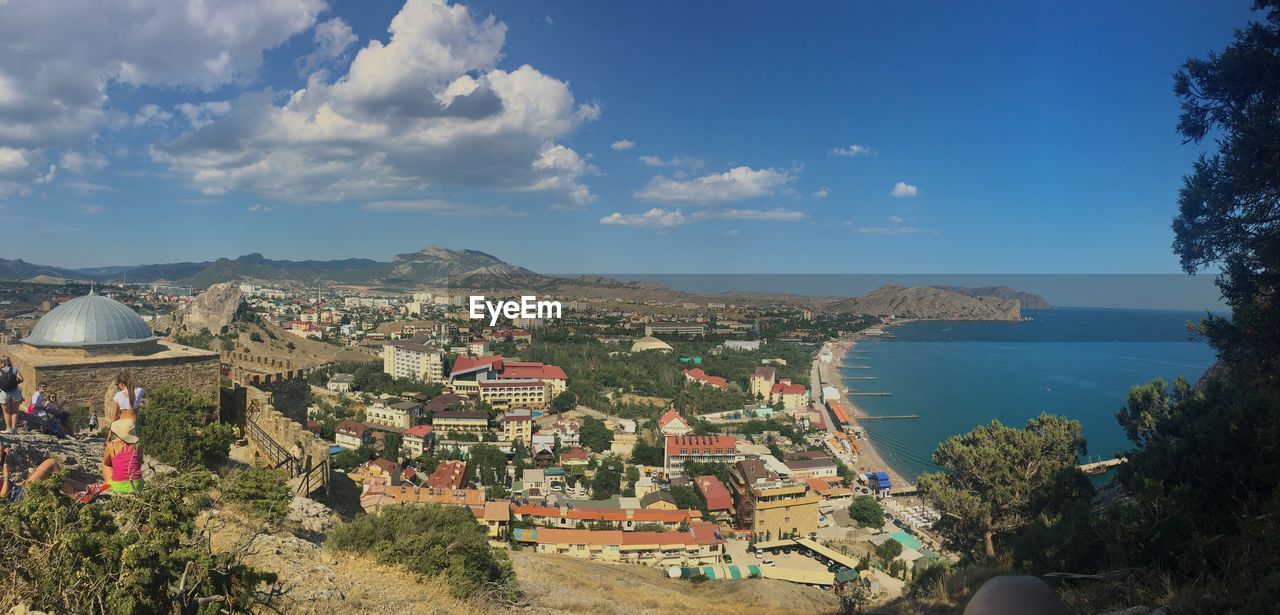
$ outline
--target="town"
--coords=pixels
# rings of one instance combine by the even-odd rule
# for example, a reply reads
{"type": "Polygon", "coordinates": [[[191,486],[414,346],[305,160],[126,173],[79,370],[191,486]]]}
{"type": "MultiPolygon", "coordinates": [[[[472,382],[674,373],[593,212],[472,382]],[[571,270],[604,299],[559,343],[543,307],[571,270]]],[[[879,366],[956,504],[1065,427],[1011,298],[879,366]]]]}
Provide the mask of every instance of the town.
{"type": "MultiPolygon", "coordinates": [[[[18,313],[6,320],[6,334],[14,344],[78,294],[118,298],[171,336],[172,345],[209,356],[223,398],[245,399],[233,421],[243,433],[241,457],[290,471],[291,485],[302,495],[356,494],[359,509],[371,515],[394,506],[439,505],[467,508],[495,547],[661,569],[673,578],[723,579],[764,578],[829,589],[852,584],[877,599],[895,598],[915,571],[949,558],[929,532],[932,515],[909,483],[896,483],[874,455],[868,460],[864,428],[832,375],[843,347],[833,341],[880,327],[884,318],[833,314],[791,302],[753,301],[745,303],[606,299],[566,299],[561,317],[470,318],[469,295],[447,291],[398,294],[221,284],[199,293],[163,286],[46,287],[15,285],[5,290],[5,305],[18,313]]],[[[11,353],[24,368],[44,378],[72,365],[55,366],[30,350],[11,353]]],[[[96,391],[83,392],[50,376],[70,404],[89,402],[96,391]]],[[[133,371],[146,380],[148,366],[133,371]]]]}

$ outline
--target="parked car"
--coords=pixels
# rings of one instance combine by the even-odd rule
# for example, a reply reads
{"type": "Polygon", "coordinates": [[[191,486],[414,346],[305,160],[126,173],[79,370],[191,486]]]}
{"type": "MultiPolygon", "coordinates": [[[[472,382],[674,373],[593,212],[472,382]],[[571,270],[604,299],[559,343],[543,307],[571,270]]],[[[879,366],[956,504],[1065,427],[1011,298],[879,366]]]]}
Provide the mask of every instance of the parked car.
{"type": "Polygon", "coordinates": [[[726,553],[723,557],[724,563],[730,564],[734,563],[733,562],[731,555],[726,553]]]}
{"type": "Polygon", "coordinates": [[[766,559],[762,561],[762,564],[766,566],[774,566],[775,562],[773,559],[766,559]]]}

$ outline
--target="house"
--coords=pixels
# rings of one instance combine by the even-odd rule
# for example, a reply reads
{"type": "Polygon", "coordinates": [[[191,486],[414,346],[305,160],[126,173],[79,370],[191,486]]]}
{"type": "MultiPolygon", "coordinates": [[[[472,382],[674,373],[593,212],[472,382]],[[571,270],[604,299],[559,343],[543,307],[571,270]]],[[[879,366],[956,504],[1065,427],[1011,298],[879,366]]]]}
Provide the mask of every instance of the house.
{"type": "Polygon", "coordinates": [[[406,484],[392,486],[379,483],[373,483],[366,486],[360,498],[360,504],[366,512],[373,513],[386,506],[402,504],[431,504],[465,506],[472,507],[485,505],[485,492],[477,489],[439,489],[428,487],[418,487],[406,484]]]}
{"type": "Polygon", "coordinates": [[[764,462],[758,459],[749,459],[736,462],[730,470],[730,485],[737,525],[741,529],[750,530],[757,540],[773,540],[785,537],[805,536],[817,530],[819,495],[811,491],[807,483],[782,479],[776,474],[769,471],[764,462]]]}
{"type": "Polygon", "coordinates": [[[535,468],[548,468],[555,464],[554,440],[555,436],[551,434],[539,433],[533,435],[531,448],[533,464],[535,468]]]}
{"type": "Polygon", "coordinates": [[[644,509],[669,510],[676,510],[678,507],[673,496],[668,491],[653,491],[640,498],[640,506],[644,509]]]}
{"type": "Polygon", "coordinates": [[[335,428],[335,443],[347,450],[353,450],[362,446],[370,445],[373,440],[373,430],[366,424],[349,419],[338,424],[335,428]]]}
{"type": "Polygon", "coordinates": [[[652,337],[659,333],[664,334],[699,336],[705,334],[705,327],[702,323],[692,322],[671,322],[655,321],[645,325],[645,337],[652,337]]]}
{"type": "Polygon", "coordinates": [[[435,414],[456,410],[460,409],[467,400],[466,396],[453,394],[442,394],[427,401],[420,411],[421,420],[430,421],[435,414]]]}
{"type": "Polygon", "coordinates": [[[389,485],[399,485],[401,481],[402,469],[400,464],[394,461],[380,457],[369,460],[365,466],[365,481],[377,480],[389,485]]]}
{"type": "Polygon", "coordinates": [[[683,467],[686,461],[732,463],[738,459],[736,437],[725,435],[687,436],[664,436],[664,471],[668,478],[676,478],[683,477],[683,467]]]}
{"type": "Polygon", "coordinates": [[[571,469],[584,470],[589,463],[589,455],[585,449],[576,447],[567,450],[560,455],[560,464],[567,469],[571,469]]]}
{"type": "Polygon", "coordinates": [[[511,341],[520,344],[526,344],[531,342],[532,338],[531,334],[527,331],[518,329],[500,329],[489,334],[489,339],[493,341],[511,341]]]}
{"type": "Polygon", "coordinates": [[[351,391],[354,380],[354,374],[348,373],[336,373],[331,376],[326,385],[326,389],[333,392],[346,393],[351,391]]]}
{"type": "Polygon", "coordinates": [[[478,433],[488,430],[488,416],[487,412],[463,411],[437,412],[432,418],[432,423],[437,433],[444,432],[446,440],[450,432],[467,432],[478,433]]]}
{"type": "Polygon", "coordinates": [[[525,469],[522,478],[524,489],[524,497],[529,498],[535,498],[544,496],[551,493],[563,492],[565,483],[563,472],[554,472],[537,468],[533,469],[525,469]]]}
{"type": "Polygon", "coordinates": [[[809,406],[809,397],[808,390],[804,385],[796,384],[792,384],[790,380],[784,378],[775,383],[771,389],[770,403],[775,404],[781,402],[785,409],[800,408],[809,406]]]}
{"type": "Polygon", "coordinates": [[[580,425],[576,421],[568,420],[562,420],[552,424],[550,430],[554,437],[558,437],[561,445],[567,447],[575,447],[580,445],[580,425]]]}
{"type": "Polygon", "coordinates": [[[687,421],[672,407],[658,419],[658,430],[665,436],[681,436],[690,434],[693,430],[687,421]]]}
{"type": "Polygon", "coordinates": [[[395,378],[403,378],[424,382],[443,382],[443,354],[440,350],[412,341],[396,341],[383,345],[383,372],[395,378]]]}
{"type": "Polygon", "coordinates": [[[640,498],[658,489],[651,477],[647,476],[640,476],[634,485],[635,497],[640,498]]]}
{"type": "Polygon", "coordinates": [[[733,504],[732,497],[727,487],[717,477],[710,475],[694,477],[694,482],[702,494],[707,504],[707,512],[716,520],[726,520],[731,517],[733,510],[733,504]]]}
{"type": "Polygon", "coordinates": [[[689,382],[700,385],[712,386],[724,390],[728,390],[728,383],[724,378],[716,376],[711,376],[707,374],[700,368],[692,368],[694,369],[683,370],[683,374],[687,382],[689,382]]]}
{"type": "Polygon", "coordinates": [[[435,443],[434,427],[431,425],[419,425],[407,429],[403,434],[403,444],[405,449],[409,450],[414,457],[420,456],[433,448],[435,443]]]}
{"type": "Polygon", "coordinates": [[[489,341],[486,339],[472,339],[467,342],[467,352],[469,356],[476,357],[481,357],[487,355],[489,352],[489,341]]]}
{"type": "Polygon", "coordinates": [[[427,477],[425,486],[436,489],[460,489],[465,479],[466,469],[466,463],[462,461],[453,460],[440,462],[432,473],[427,477]]]}
{"type": "Polygon", "coordinates": [[[370,424],[405,429],[417,424],[421,407],[419,403],[411,401],[403,401],[391,404],[387,404],[383,402],[377,402],[366,408],[366,421],[370,424]]]}
{"type": "Polygon", "coordinates": [[[511,443],[520,442],[527,447],[531,445],[533,425],[532,412],[529,408],[518,408],[510,410],[503,414],[500,421],[505,439],[511,443]]]}
{"type": "Polygon", "coordinates": [[[692,524],[686,532],[627,532],[616,530],[589,530],[540,528],[530,531],[529,541],[535,543],[537,552],[571,556],[586,559],[634,563],[643,563],[648,565],[683,564],[695,565],[721,563],[724,552],[724,540],[713,523],[692,524]]]}
{"type": "Polygon", "coordinates": [[[770,399],[773,386],[776,382],[776,368],[769,366],[762,366],[756,368],[751,374],[749,378],[749,394],[752,399],[765,400],[770,399]]]}
{"type": "Polygon", "coordinates": [[[608,524],[617,529],[625,531],[633,531],[645,525],[661,524],[667,530],[676,530],[680,525],[701,521],[701,513],[696,510],[674,509],[670,510],[656,509],[648,510],[634,507],[620,508],[605,508],[565,503],[559,506],[543,506],[531,504],[522,504],[511,507],[514,519],[541,527],[574,528],[589,524],[608,524]]]}
{"type": "Polygon", "coordinates": [[[511,509],[510,502],[505,500],[485,502],[481,519],[486,526],[489,538],[496,540],[505,540],[508,534],[511,518],[511,509]]]}
{"type": "Polygon", "coordinates": [[[800,480],[811,478],[821,478],[834,477],[838,475],[838,469],[834,461],[825,455],[820,457],[798,458],[784,461],[793,479],[800,480]]]}

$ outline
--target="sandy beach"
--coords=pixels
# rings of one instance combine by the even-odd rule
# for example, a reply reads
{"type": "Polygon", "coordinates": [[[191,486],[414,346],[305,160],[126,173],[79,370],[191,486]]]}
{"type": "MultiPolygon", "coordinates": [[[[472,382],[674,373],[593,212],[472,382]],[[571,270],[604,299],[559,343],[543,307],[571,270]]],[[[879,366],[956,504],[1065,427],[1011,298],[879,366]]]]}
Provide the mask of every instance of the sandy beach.
{"type": "Polygon", "coordinates": [[[829,343],[834,358],[830,364],[816,361],[822,382],[838,387],[842,393],[841,400],[855,414],[851,418],[863,428],[864,437],[859,443],[859,458],[857,472],[884,471],[888,473],[895,486],[914,485],[914,477],[908,480],[896,469],[886,462],[875,447],[875,430],[873,422],[858,421],[857,418],[865,415],[864,411],[849,397],[843,394],[847,387],[838,366],[843,363],[848,353],[856,346],[860,333],[856,333],[850,336],[833,341],[829,343]]]}

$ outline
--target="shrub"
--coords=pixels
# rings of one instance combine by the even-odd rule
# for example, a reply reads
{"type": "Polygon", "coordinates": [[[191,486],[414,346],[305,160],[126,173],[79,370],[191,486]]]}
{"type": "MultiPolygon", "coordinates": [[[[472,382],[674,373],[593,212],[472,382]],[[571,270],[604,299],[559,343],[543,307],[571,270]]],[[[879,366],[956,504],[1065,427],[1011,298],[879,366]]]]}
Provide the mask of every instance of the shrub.
{"type": "Polygon", "coordinates": [[[230,445],[236,439],[232,426],[217,422],[219,408],[216,400],[211,396],[173,385],[162,385],[149,390],[142,410],[141,439],[145,452],[168,464],[183,468],[202,466],[210,469],[219,467],[226,462],[230,445]]]}
{"type": "Polygon", "coordinates": [[[427,505],[399,505],[383,509],[379,514],[360,516],[350,523],[335,529],[329,534],[328,545],[337,550],[371,555],[380,563],[399,566],[423,578],[439,577],[447,582],[453,595],[462,599],[482,595],[510,599],[515,593],[514,573],[507,555],[489,548],[486,529],[477,523],[467,507],[427,505]]]}
{"type": "Polygon", "coordinates": [[[873,496],[865,495],[860,495],[854,498],[848,509],[849,515],[861,527],[881,527],[884,523],[884,511],[880,504],[873,496]]]}
{"type": "Polygon", "coordinates": [[[272,523],[281,521],[288,515],[292,494],[287,484],[288,476],[284,471],[260,467],[254,467],[224,478],[220,487],[223,497],[230,502],[241,503],[254,513],[272,523]]]}
{"type": "Polygon", "coordinates": [[[248,612],[256,601],[259,584],[276,582],[276,575],[243,565],[236,550],[214,554],[206,532],[197,531],[197,516],[207,502],[206,492],[213,479],[207,471],[173,473],[155,478],[134,496],[104,499],[87,506],[72,503],[56,486],[63,477],[27,483],[21,503],[0,504],[0,565],[7,573],[5,592],[0,596],[0,610],[23,604],[35,611],[78,613],[191,613],[248,612]]]}

